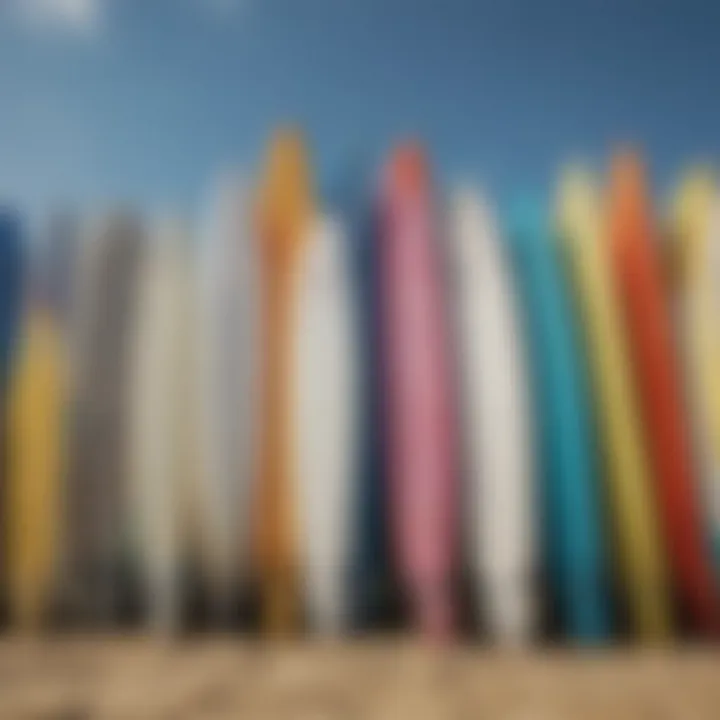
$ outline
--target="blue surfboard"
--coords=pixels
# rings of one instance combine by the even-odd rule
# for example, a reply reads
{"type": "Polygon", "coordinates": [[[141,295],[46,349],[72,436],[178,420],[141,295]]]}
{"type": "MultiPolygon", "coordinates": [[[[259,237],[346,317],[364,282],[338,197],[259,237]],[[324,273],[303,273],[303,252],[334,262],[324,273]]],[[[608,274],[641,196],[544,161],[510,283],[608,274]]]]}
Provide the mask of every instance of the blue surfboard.
{"type": "Polygon", "coordinates": [[[366,628],[382,622],[387,606],[390,590],[389,548],[387,532],[386,481],[384,447],[384,410],[381,365],[379,287],[375,207],[371,197],[372,179],[370,172],[359,171],[347,174],[347,182],[335,188],[333,206],[337,208],[344,220],[351,252],[352,273],[358,308],[357,326],[359,335],[359,431],[361,435],[355,510],[356,528],[349,582],[353,606],[353,625],[358,628],[366,628]]]}
{"type": "Polygon", "coordinates": [[[541,469],[544,553],[548,579],[557,602],[560,625],[566,635],[581,643],[594,643],[607,637],[610,624],[605,566],[605,554],[597,461],[592,434],[587,377],[572,310],[549,220],[539,202],[528,200],[513,206],[510,217],[508,236],[526,319],[533,377],[541,469]]]}
{"type": "Polygon", "coordinates": [[[3,393],[5,390],[21,317],[23,286],[23,262],[22,231],[20,219],[14,211],[0,208],[0,381],[3,393]]]}
{"type": "MultiPolygon", "coordinates": [[[[24,270],[22,237],[23,229],[19,216],[10,208],[0,208],[0,400],[3,410],[0,420],[0,490],[5,500],[7,472],[6,465],[7,429],[5,412],[9,378],[21,323],[24,284],[23,279],[24,270]]],[[[0,508],[0,588],[5,599],[7,525],[5,515],[5,501],[0,508]]]]}

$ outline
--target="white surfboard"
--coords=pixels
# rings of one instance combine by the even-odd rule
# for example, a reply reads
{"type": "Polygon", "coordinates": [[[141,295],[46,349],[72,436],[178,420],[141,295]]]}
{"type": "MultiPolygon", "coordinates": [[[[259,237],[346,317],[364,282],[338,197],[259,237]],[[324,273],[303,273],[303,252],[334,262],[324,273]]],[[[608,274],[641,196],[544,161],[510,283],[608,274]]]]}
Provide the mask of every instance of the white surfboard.
{"type": "Polygon", "coordinates": [[[146,598],[150,625],[158,631],[171,631],[178,625],[180,605],[180,576],[182,557],[182,516],[184,493],[183,480],[187,472],[187,407],[184,403],[188,378],[184,368],[186,353],[187,298],[190,291],[188,267],[189,252],[182,226],[173,221],[162,221],[150,236],[141,265],[131,351],[130,414],[130,468],[129,504],[132,521],[132,534],[146,598]]]}
{"type": "Polygon", "coordinates": [[[353,518],[351,510],[357,457],[356,319],[349,263],[349,251],[341,226],[333,219],[319,218],[309,232],[297,278],[294,311],[292,367],[293,442],[300,553],[306,603],[312,628],[324,634],[336,634],[348,626],[350,606],[346,593],[353,518]]]}
{"type": "Polygon", "coordinates": [[[471,191],[457,191],[452,202],[452,230],[449,245],[452,271],[455,281],[459,364],[461,373],[460,397],[464,407],[467,512],[464,517],[468,531],[469,557],[477,588],[483,591],[487,623],[491,635],[499,642],[520,643],[528,640],[536,623],[531,581],[534,569],[533,462],[530,397],[525,368],[526,359],[520,318],[509,269],[495,222],[486,203],[471,191]]]}
{"type": "Polygon", "coordinates": [[[198,249],[196,279],[198,374],[200,476],[198,525],[201,557],[216,620],[226,620],[238,591],[247,578],[251,535],[251,490],[257,467],[257,440],[260,380],[259,268],[251,222],[248,194],[240,181],[228,179],[223,181],[212,204],[198,249]]]}

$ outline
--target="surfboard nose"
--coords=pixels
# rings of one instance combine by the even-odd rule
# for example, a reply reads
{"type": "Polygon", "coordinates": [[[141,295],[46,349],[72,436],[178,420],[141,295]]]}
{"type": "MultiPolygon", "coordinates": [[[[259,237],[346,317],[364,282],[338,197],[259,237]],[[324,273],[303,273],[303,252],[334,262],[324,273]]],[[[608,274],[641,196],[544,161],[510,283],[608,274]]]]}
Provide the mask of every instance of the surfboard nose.
{"type": "Polygon", "coordinates": [[[610,165],[609,180],[609,200],[611,205],[620,216],[629,219],[638,220],[644,213],[647,194],[645,165],[639,152],[629,149],[621,149],[613,157],[610,165]]]}
{"type": "Polygon", "coordinates": [[[397,148],[390,159],[389,170],[389,183],[402,199],[408,199],[426,196],[429,173],[428,161],[425,151],[417,141],[408,141],[397,148]]]}

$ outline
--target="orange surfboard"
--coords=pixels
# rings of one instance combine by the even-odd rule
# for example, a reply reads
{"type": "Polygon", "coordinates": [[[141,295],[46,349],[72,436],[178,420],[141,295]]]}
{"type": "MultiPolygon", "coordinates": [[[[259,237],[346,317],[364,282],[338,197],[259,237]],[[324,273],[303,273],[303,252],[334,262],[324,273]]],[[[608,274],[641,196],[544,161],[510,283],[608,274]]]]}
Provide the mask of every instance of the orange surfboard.
{"type": "Polygon", "coordinates": [[[262,269],[263,364],[262,417],[259,484],[257,490],[256,518],[257,564],[264,628],[274,634],[290,632],[297,625],[299,614],[298,558],[292,473],[291,389],[289,384],[291,371],[292,307],[303,239],[312,217],[312,194],[306,149],[300,133],[286,130],[278,133],[271,146],[259,197],[257,222],[262,269]]]}

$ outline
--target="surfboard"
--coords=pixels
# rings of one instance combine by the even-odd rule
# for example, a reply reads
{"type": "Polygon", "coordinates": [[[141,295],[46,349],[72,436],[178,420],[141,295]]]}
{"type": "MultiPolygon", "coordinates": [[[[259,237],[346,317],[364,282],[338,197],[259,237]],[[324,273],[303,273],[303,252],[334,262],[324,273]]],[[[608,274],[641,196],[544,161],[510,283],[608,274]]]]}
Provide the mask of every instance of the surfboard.
{"type": "Polygon", "coordinates": [[[667,295],[664,288],[644,169],[639,158],[630,152],[614,157],[610,181],[610,222],[613,272],[620,289],[636,382],[639,390],[642,415],[654,478],[663,536],[673,580],[684,605],[698,630],[716,633],[720,627],[719,603],[695,489],[688,424],[682,403],[678,359],[673,344],[667,295]]]}
{"type": "Polygon", "coordinates": [[[93,298],[98,278],[95,270],[102,250],[100,243],[94,242],[94,236],[98,230],[99,221],[86,219],[79,228],[73,284],[68,301],[68,320],[65,332],[68,405],[66,415],[66,470],[63,482],[63,500],[65,520],[67,527],[60,550],[61,573],[59,592],[59,604],[65,619],[76,625],[80,622],[89,602],[86,580],[82,578],[82,564],[79,547],[81,543],[82,532],[78,524],[83,522],[84,489],[81,475],[83,443],[82,437],[83,429],[88,424],[87,413],[88,408],[85,369],[90,352],[91,324],[90,320],[94,307],[93,298]]]}
{"type": "Polygon", "coordinates": [[[569,638],[580,643],[593,643],[607,639],[610,624],[605,571],[605,549],[599,493],[600,487],[590,423],[587,381],[568,290],[564,282],[550,221],[538,200],[530,198],[514,205],[509,220],[509,235],[522,305],[528,325],[528,347],[531,354],[542,480],[542,518],[546,578],[556,597],[560,626],[569,638]]]}
{"type": "Polygon", "coordinates": [[[247,581],[249,555],[252,489],[257,469],[257,438],[260,413],[259,399],[260,377],[260,270],[253,235],[246,188],[235,178],[224,178],[209,209],[209,216],[197,251],[198,363],[202,484],[199,495],[201,556],[209,584],[212,604],[217,622],[226,622],[234,609],[242,585],[247,581]]]}
{"type": "Polygon", "coordinates": [[[685,176],[674,198],[672,227],[675,268],[673,290],[678,317],[680,345],[690,418],[694,441],[697,473],[706,521],[714,551],[716,583],[720,575],[720,378],[717,371],[720,361],[720,327],[717,320],[720,306],[720,206],[715,179],[710,170],[695,168],[685,176]]]}
{"type": "Polygon", "coordinates": [[[0,286],[2,295],[0,295],[0,380],[3,392],[6,387],[12,361],[14,357],[15,343],[18,333],[21,315],[24,270],[21,221],[17,214],[9,209],[0,208],[0,286]]]}
{"type": "Polygon", "coordinates": [[[383,343],[386,353],[388,428],[389,436],[388,453],[391,535],[398,574],[407,597],[412,620],[424,636],[441,639],[455,632],[456,616],[453,579],[457,558],[458,474],[457,442],[450,372],[448,311],[444,303],[440,250],[434,216],[430,174],[422,148],[408,143],[394,151],[383,176],[380,252],[383,313],[383,343]]]}
{"type": "MultiPolygon", "coordinates": [[[[712,270],[712,299],[713,312],[717,313],[720,308],[720,200],[717,196],[713,203],[708,246],[708,262],[712,270]]],[[[712,493],[711,508],[712,518],[711,529],[715,564],[716,568],[716,578],[720,573],[720,479],[715,474],[712,487],[709,492],[712,493]]],[[[717,392],[714,388],[712,392],[714,397],[712,422],[713,432],[713,445],[717,448],[720,443],[720,411],[717,392]]],[[[713,357],[717,356],[715,349],[712,353],[713,357]]]]}
{"type": "Polygon", "coordinates": [[[186,468],[183,397],[188,378],[183,371],[184,343],[184,326],[187,322],[187,296],[191,289],[188,265],[190,261],[188,244],[182,224],[174,219],[164,219],[157,224],[142,255],[138,273],[136,309],[129,338],[130,350],[129,408],[130,426],[130,462],[128,507],[130,512],[133,543],[142,578],[149,625],[158,632],[172,632],[180,626],[182,602],[180,582],[183,558],[182,526],[183,476],[186,468]]]}
{"type": "Polygon", "coordinates": [[[260,442],[260,474],[256,505],[256,553],[264,628],[272,634],[282,634],[293,631],[298,625],[300,613],[300,591],[297,574],[298,551],[297,547],[296,500],[293,496],[292,439],[292,413],[290,388],[291,364],[290,358],[292,309],[300,250],[313,213],[309,163],[305,146],[299,133],[287,129],[278,133],[272,142],[259,195],[257,225],[260,246],[262,323],[263,340],[262,423],[260,442]]]}
{"type": "Polygon", "coordinates": [[[333,200],[341,211],[347,233],[354,298],[357,338],[358,425],[357,430],[359,459],[353,506],[355,536],[352,542],[349,601],[352,606],[353,626],[359,630],[379,627],[391,620],[391,591],[386,454],[386,419],[384,408],[383,358],[378,243],[377,193],[373,191],[372,175],[364,166],[352,168],[345,176],[345,182],[336,186],[333,200]]]}
{"type": "Polygon", "coordinates": [[[64,555],[67,605],[75,619],[84,623],[108,623],[116,618],[122,590],[119,580],[121,566],[128,560],[127,509],[126,505],[128,448],[127,421],[129,354],[129,331],[133,316],[139,254],[145,234],[139,220],[128,214],[116,213],[99,218],[88,226],[80,248],[71,322],[70,375],[72,402],[66,497],[67,530],[64,555]]]}
{"type": "Polygon", "coordinates": [[[643,640],[658,640],[668,636],[671,626],[669,588],[655,505],[652,484],[628,353],[628,344],[623,325],[619,300],[610,265],[609,244],[599,195],[590,174],[576,167],[566,171],[561,180],[557,201],[559,236],[569,278],[579,310],[580,326],[590,370],[596,420],[599,430],[604,472],[604,494],[608,497],[614,531],[614,556],[623,601],[627,603],[634,633],[643,640]]]}
{"type": "Polygon", "coordinates": [[[39,304],[33,303],[28,309],[8,401],[8,480],[7,495],[8,553],[11,620],[15,628],[24,631],[38,631],[48,622],[52,608],[57,570],[57,553],[62,533],[61,476],[63,465],[63,427],[65,404],[65,388],[61,346],[56,328],[48,311],[39,304]]]}
{"type": "MultiPolygon", "coordinates": [[[[21,321],[21,313],[24,282],[24,266],[22,234],[22,225],[19,217],[12,209],[0,208],[0,401],[5,404],[7,400],[8,378],[16,352],[16,343],[21,321]]],[[[0,506],[0,600],[5,610],[6,594],[6,567],[8,530],[6,516],[5,501],[0,506]]],[[[7,423],[6,412],[0,418],[0,492],[5,493],[7,478],[6,448],[7,442],[7,423]]]]}
{"type": "Polygon", "coordinates": [[[351,282],[349,249],[344,231],[338,220],[323,216],[312,225],[304,242],[298,272],[293,330],[292,374],[295,495],[298,501],[298,537],[306,603],[312,627],[324,634],[337,634],[348,627],[351,610],[348,591],[349,569],[354,531],[353,498],[357,475],[357,345],[356,310],[351,282]]]}
{"type": "Polygon", "coordinates": [[[532,439],[530,390],[528,383],[522,322],[510,267],[490,205],[471,189],[455,191],[452,198],[452,224],[448,244],[455,310],[464,425],[466,469],[464,503],[465,537],[478,595],[478,616],[485,615],[486,625],[493,639],[504,644],[519,644],[531,640],[536,622],[535,592],[536,526],[533,507],[535,487],[534,448],[532,439]]]}

